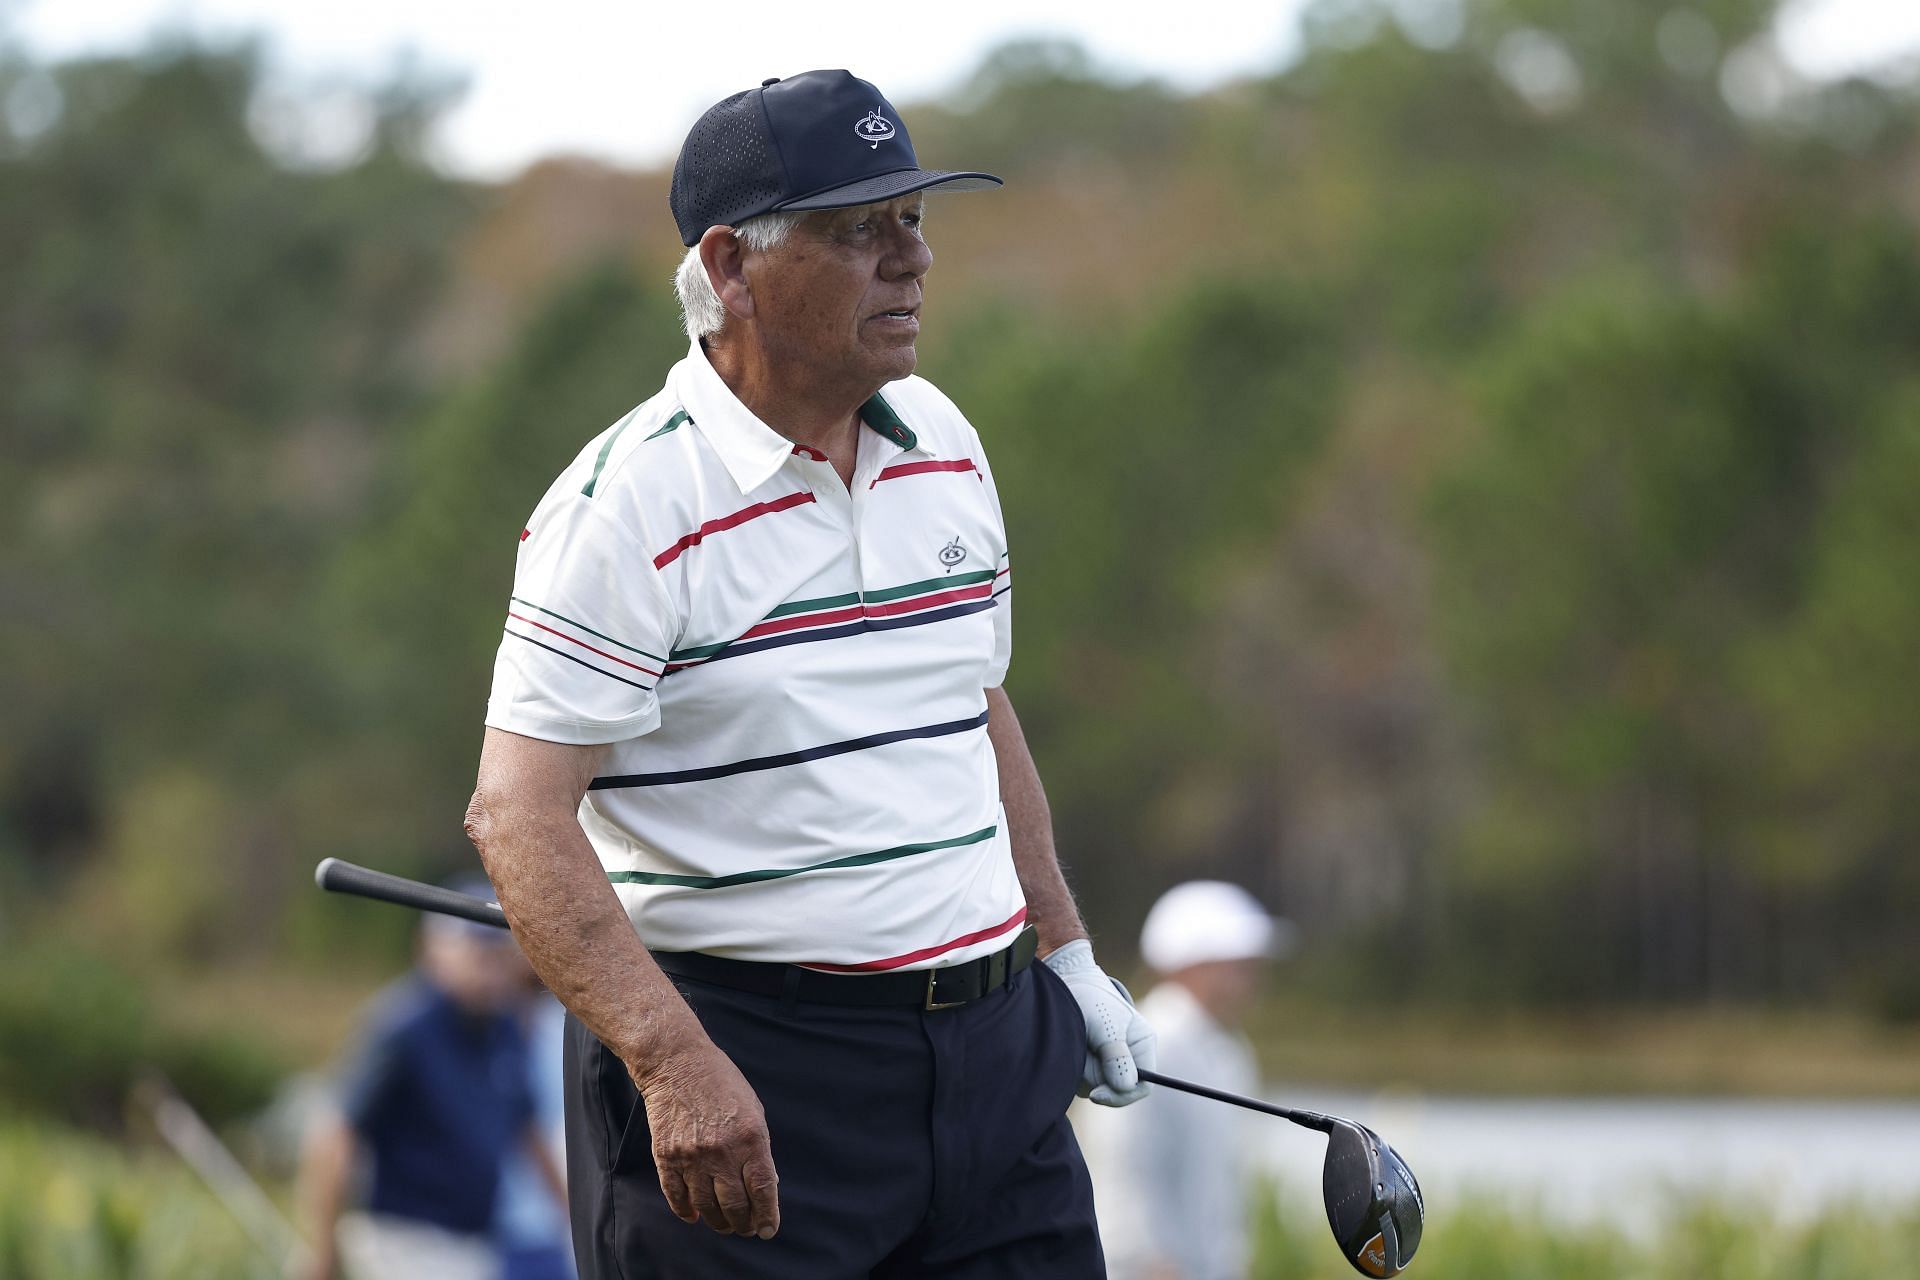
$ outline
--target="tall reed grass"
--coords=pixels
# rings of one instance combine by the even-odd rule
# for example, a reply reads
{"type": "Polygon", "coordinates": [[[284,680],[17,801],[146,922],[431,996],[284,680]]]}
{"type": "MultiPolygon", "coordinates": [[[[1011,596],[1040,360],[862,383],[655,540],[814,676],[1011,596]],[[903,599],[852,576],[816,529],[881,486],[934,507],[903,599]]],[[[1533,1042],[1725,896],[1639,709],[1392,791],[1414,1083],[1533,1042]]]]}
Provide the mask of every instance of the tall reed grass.
{"type": "Polygon", "coordinates": [[[0,1280],[263,1280],[280,1275],[280,1267],[257,1250],[195,1176],[164,1153],[127,1151],[102,1141],[67,1131],[0,1122],[0,1280]]]}
{"type": "MultiPolygon", "coordinates": [[[[1703,1202],[1680,1205],[1660,1228],[1644,1235],[1602,1225],[1564,1226],[1501,1203],[1484,1201],[1457,1206],[1431,1220],[1415,1260],[1406,1273],[1410,1280],[1859,1280],[1920,1278],[1920,1204],[1884,1211],[1833,1212],[1803,1223],[1780,1224],[1763,1211],[1743,1211],[1739,1205],[1703,1202]]],[[[1264,1196],[1257,1222],[1253,1280],[1350,1280],[1356,1274],[1338,1254],[1324,1219],[1283,1210],[1273,1196],[1264,1196]]]]}

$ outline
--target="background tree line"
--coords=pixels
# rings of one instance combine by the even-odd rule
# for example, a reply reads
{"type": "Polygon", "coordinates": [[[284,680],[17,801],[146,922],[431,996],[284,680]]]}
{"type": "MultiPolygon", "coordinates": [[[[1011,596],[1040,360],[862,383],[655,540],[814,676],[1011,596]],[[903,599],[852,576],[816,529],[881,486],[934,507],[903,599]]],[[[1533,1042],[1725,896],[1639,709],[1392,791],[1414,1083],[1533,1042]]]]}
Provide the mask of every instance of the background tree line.
{"type": "MultiPolygon", "coordinates": [[[[1199,96],[1105,78],[1071,46],[1007,46],[950,100],[910,110],[920,153],[1004,174],[1005,192],[933,203],[929,322],[920,367],[965,407],[993,450],[1020,567],[1013,690],[1044,770],[1071,875],[1108,949],[1124,949],[1153,894],[1195,873],[1242,878],[1304,928],[1303,988],[1518,1006],[1693,1001],[1839,1004],[1895,1019],[1920,1015],[1920,958],[1906,917],[1920,897],[1920,502],[1920,105],[1912,82],[1782,86],[1765,0],[1473,0],[1457,5],[1320,0],[1294,65],[1199,96]]],[[[459,826],[520,523],[578,445],[650,391],[684,348],[666,281],[674,255],[664,178],[556,160],[498,188],[448,179],[423,157],[444,86],[404,77],[366,94],[367,142],[347,163],[303,163],[262,122],[269,88],[252,51],[162,46],[141,57],[40,66],[0,54],[0,937],[55,967],[82,953],[188,978],[234,965],[315,972],[349,952],[403,953],[404,920],[322,900],[304,886],[328,853],[430,876],[467,863],[459,826]]],[[[40,1017],[21,977],[0,1016],[40,1017]]]]}

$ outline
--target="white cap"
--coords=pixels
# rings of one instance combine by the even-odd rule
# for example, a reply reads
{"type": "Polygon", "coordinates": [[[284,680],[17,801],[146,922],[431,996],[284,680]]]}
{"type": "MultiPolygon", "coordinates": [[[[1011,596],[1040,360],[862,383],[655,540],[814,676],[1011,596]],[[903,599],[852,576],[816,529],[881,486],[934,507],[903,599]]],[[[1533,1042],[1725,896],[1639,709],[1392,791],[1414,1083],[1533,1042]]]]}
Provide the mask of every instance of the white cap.
{"type": "Polygon", "coordinates": [[[1147,915],[1140,939],[1141,956],[1152,969],[1165,975],[1203,962],[1278,957],[1291,950],[1295,928],[1288,920],[1274,918],[1243,888],[1223,881],[1193,881],[1176,886],[1161,897],[1147,915]]]}

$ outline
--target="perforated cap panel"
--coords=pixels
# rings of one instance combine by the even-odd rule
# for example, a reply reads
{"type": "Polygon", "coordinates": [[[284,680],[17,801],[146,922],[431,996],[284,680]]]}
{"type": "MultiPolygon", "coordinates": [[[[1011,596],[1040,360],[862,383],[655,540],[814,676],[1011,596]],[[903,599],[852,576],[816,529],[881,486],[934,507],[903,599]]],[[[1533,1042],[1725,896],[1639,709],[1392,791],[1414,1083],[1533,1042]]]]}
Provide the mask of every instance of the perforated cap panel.
{"type": "Polygon", "coordinates": [[[710,109],[694,124],[675,164],[669,202],[685,245],[694,245],[709,226],[733,224],[760,213],[768,212],[784,195],[784,176],[767,130],[759,99],[760,89],[733,94],[710,109]]]}

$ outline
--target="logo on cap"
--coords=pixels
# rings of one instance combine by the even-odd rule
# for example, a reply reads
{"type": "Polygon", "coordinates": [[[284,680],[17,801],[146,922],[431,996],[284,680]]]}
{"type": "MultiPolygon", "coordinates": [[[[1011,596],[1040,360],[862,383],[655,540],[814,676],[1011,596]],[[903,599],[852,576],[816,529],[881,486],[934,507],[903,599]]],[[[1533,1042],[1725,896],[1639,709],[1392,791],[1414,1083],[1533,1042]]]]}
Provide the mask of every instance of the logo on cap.
{"type": "Polygon", "coordinates": [[[854,130],[858,136],[869,143],[871,149],[877,149],[878,144],[895,136],[895,126],[878,112],[877,108],[872,110],[855,124],[854,130]]]}

